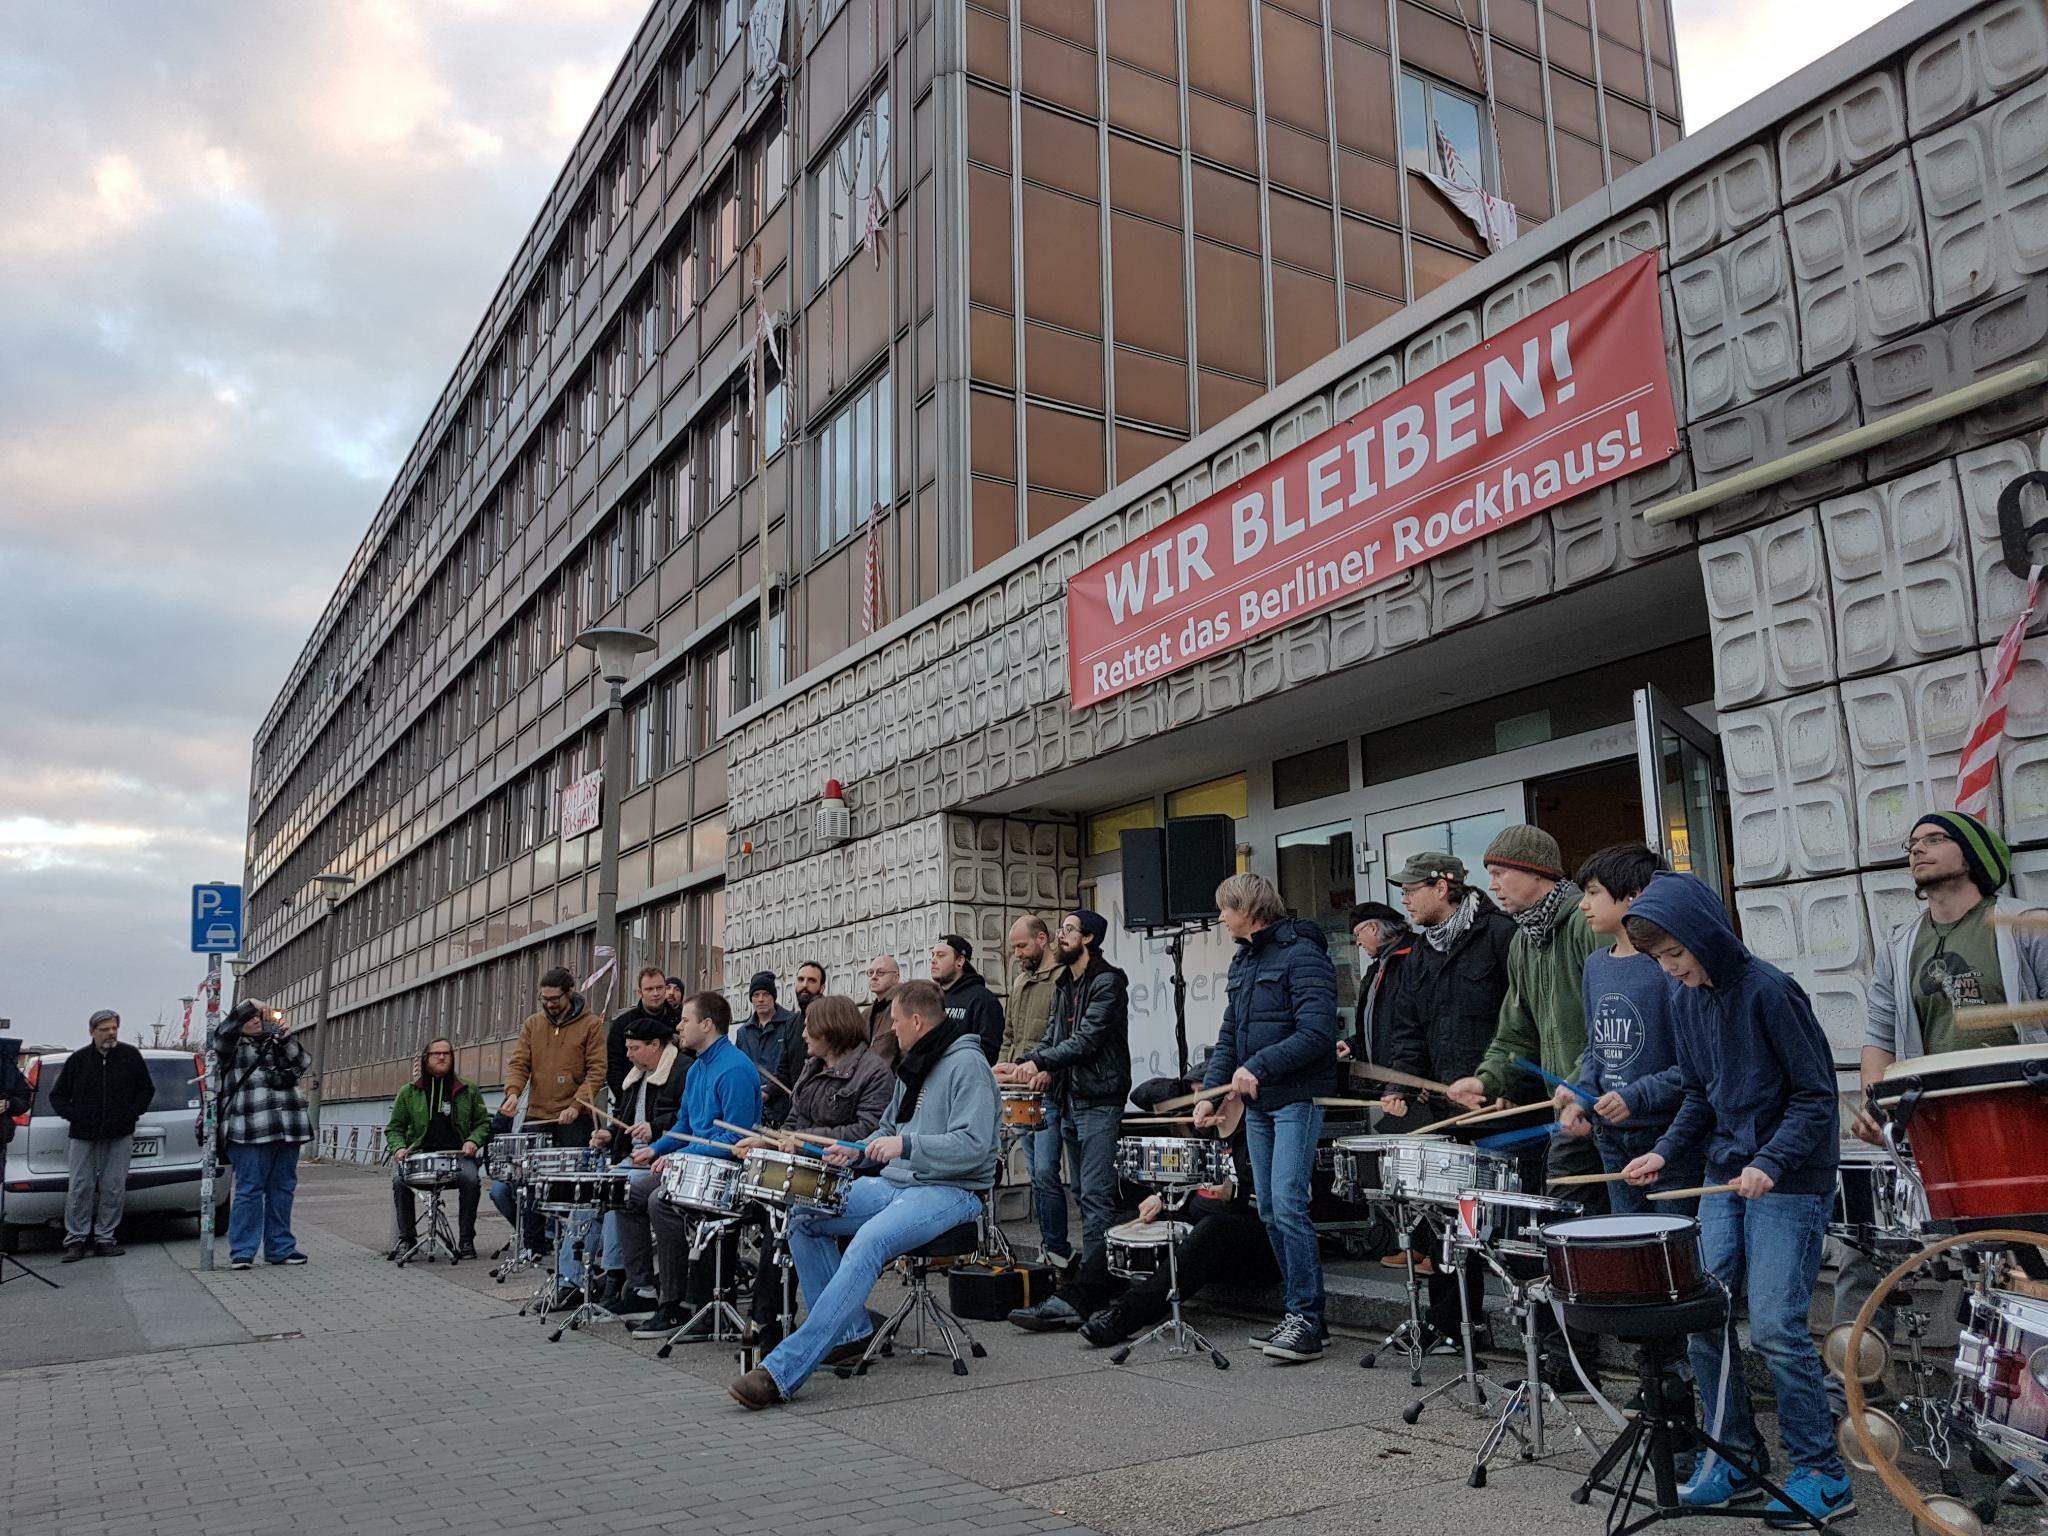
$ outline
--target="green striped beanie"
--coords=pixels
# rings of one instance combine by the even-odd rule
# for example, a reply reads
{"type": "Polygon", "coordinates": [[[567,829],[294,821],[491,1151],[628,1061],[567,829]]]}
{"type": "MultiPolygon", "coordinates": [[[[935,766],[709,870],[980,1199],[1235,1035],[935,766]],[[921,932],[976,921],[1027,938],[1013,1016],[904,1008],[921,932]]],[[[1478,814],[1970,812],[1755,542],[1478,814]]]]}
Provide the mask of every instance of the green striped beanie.
{"type": "Polygon", "coordinates": [[[1978,818],[1961,811],[1941,811],[1925,814],[1915,824],[1914,831],[1923,826],[1933,826],[1946,834],[1959,845],[1972,880],[1984,895],[1993,895],[2008,882],[2011,872],[2011,851],[2004,839],[1978,818]]]}

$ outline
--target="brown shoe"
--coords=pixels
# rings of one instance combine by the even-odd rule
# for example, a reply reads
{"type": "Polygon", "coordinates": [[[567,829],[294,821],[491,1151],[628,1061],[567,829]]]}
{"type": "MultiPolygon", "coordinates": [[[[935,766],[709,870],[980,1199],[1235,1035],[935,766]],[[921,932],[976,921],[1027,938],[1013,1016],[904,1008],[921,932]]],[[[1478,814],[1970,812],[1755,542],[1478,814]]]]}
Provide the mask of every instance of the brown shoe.
{"type": "Polygon", "coordinates": [[[765,1368],[755,1367],[729,1384],[729,1396],[751,1412],[781,1404],[784,1400],[772,1375],[765,1368]]]}
{"type": "MultiPolygon", "coordinates": [[[[1382,1256],[1379,1262],[1383,1267],[1399,1270],[1405,1269],[1407,1261],[1403,1253],[1397,1252],[1393,1254],[1382,1256]]],[[[1432,1259],[1425,1255],[1416,1257],[1414,1267],[1417,1274],[1427,1276],[1435,1273],[1435,1267],[1432,1259]]]]}
{"type": "Polygon", "coordinates": [[[821,1363],[830,1366],[858,1363],[865,1353],[874,1336],[870,1333],[858,1339],[836,1347],[824,1355],[821,1363]]]}

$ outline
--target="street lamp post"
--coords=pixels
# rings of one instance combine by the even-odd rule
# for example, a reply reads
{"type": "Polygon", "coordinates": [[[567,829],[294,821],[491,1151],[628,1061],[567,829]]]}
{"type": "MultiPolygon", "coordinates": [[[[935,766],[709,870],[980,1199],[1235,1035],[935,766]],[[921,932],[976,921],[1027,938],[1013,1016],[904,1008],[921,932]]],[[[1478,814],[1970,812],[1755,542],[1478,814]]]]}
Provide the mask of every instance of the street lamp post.
{"type": "Polygon", "coordinates": [[[243,999],[244,979],[252,963],[249,959],[237,958],[228,962],[234,979],[234,1000],[238,1003],[243,999]]]}
{"type": "Polygon", "coordinates": [[[600,831],[600,867],[597,899],[595,944],[598,950],[617,955],[618,861],[624,760],[627,754],[626,722],[623,706],[623,685],[630,673],[633,656],[655,648],[655,638],[643,632],[627,628],[600,626],[585,630],[575,641],[595,653],[599,674],[608,686],[600,831]]]}
{"type": "MultiPolygon", "coordinates": [[[[309,1119],[316,1158],[320,1148],[320,1120],[324,1089],[323,1078],[327,1039],[333,956],[332,934],[335,915],[339,902],[355,884],[354,876],[329,870],[313,877],[323,903],[319,926],[320,977],[318,995],[318,1019],[314,1040],[314,1062],[312,1083],[309,1095],[309,1119]]],[[[237,997],[239,1002],[239,971],[237,997]]]]}

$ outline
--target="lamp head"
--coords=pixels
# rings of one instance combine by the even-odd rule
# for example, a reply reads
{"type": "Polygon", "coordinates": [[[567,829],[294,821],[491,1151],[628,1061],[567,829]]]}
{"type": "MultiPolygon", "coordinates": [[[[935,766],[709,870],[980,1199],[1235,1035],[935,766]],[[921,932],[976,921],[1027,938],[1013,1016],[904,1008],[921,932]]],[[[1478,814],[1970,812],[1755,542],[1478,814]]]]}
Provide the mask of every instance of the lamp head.
{"type": "Polygon", "coordinates": [[[622,684],[630,674],[633,657],[641,653],[653,649],[657,643],[653,637],[639,630],[612,626],[595,626],[577,635],[575,643],[594,652],[600,676],[609,684],[622,684]]]}
{"type": "Polygon", "coordinates": [[[328,871],[314,875],[314,882],[320,893],[329,903],[337,902],[348,893],[356,882],[352,875],[334,871],[328,871]]]}

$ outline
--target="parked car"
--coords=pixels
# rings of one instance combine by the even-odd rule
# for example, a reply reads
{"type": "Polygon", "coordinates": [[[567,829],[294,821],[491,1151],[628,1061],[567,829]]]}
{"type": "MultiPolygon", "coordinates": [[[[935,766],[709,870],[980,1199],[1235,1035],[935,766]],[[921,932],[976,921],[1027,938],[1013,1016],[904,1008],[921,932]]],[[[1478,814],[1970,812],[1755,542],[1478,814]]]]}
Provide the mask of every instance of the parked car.
{"type": "MultiPolygon", "coordinates": [[[[189,1050],[145,1048],[142,1052],[157,1091],[150,1107],[135,1129],[125,1214],[200,1214],[202,1121],[198,1087],[194,1081],[204,1065],[204,1057],[189,1050]]],[[[0,1225],[0,1250],[13,1251],[24,1228],[62,1228],[68,1173],[67,1152],[68,1124],[51,1109],[50,1096],[67,1055],[59,1051],[25,1058],[21,1066],[34,1091],[30,1112],[16,1119],[16,1135],[7,1150],[4,1225],[0,1225]]],[[[215,1230],[224,1232],[231,1184],[226,1168],[215,1164],[215,1230]]]]}

